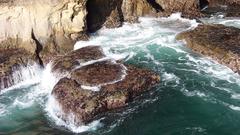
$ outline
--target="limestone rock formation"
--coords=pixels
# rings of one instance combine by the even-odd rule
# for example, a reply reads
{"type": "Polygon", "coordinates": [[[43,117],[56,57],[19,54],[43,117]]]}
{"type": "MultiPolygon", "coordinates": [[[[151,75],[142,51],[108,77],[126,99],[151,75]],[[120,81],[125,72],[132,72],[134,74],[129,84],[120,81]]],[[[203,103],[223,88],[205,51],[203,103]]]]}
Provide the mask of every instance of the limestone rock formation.
{"type": "Polygon", "coordinates": [[[122,7],[121,7],[123,12],[124,20],[128,22],[137,22],[138,17],[143,16],[150,15],[148,16],[152,15],[150,16],[156,16],[156,13],[154,9],[147,1],[148,0],[123,0],[122,7]]]}
{"type": "Polygon", "coordinates": [[[191,18],[195,18],[202,17],[205,15],[201,13],[201,8],[205,6],[203,2],[205,0],[156,0],[157,3],[163,8],[164,12],[159,14],[164,16],[169,15],[175,12],[181,12],[183,17],[191,18]]]}
{"type": "MultiPolygon", "coordinates": [[[[227,4],[232,9],[239,9],[239,1],[237,0],[224,1],[212,0],[155,0],[51,0],[53,1],[45,0],[0,0],[0,25],[2,26],[0,29],[0,49],[19,48],[23,48],[31,53],[36,55],[45,63],[49,62],[53,57],[60,54],[64,54],[72,50],[76,41],[80,39],[84,40],[88,39],[88,32],[93,32],[103,27],[112,28],[118,27],[122,25],[123,21],[133,22],[137,22],[137,18],[141,16],[166,16],[176,12],[182,12],[183,16],[191,18],[201,17],[205,15],[200,10],[206,6],[212,7],[223,4],[227,4]]],[[[228,14],[236,15],[240,12],[230,12],[228,14]]]]}
{"type": "MultiPolygon", "coordinates": [[[[78,125],[88,123],[99,115],[110,110],[126,106],[132,100],[143,92],[148,90],[155,85],[160,81],[160,76],[150,71],[145,69],[141,69],[131,66],[125,65],[109,59],[104,60],[100,60],[98,55],[88,55],[91,57],[89,63],[85,65],[81,64],[81,60],[85,60],[87,55],[78,55],[87,50],[89,52],[96,51],[97,47],[86,47],[78,50],[60,58],[57,63],[61,65],[61,59],[64,64],[65,58],[70,56],[75,58],[75,60],[79,60],[79,63],[69,62],[76,68],[70,68],[66,69],[63,65],[64,70],[68,70],[70,72],[70,76],[62,78],[55,86],[52,92],[52,94],[60,105],[63,112],[59,117],[65,120],[68,120],[68,116],[73,113],[74,122],[78,125]],[[92,63],[91,59],[98,60],[92,63]]],[[[57,66],[56,71],[58,68],[62,68],[59,66],[57,66]]]]}
{"type": "Polygon", "coordinates": [[[229,27],[222,25],[199,25],[196,29],[184,32],[179,34],[177,38],[177,39],[182,40],[184,39],[187,43],[187,46],[192,49],[192,50],[205,56],[211,57],[212,58],[220,63],[225,65],[232,69],[235,72],[240,73],[240,42],[239,44],[240,36],[240,29],[233,27],[229,27]]]}
{"type": "Polygon", "coordinates": [[[38,53],[36,54],[41,56],[48,53],[52,54],[69,52],[68,51],[73,49],[74,42],[80,38],[84,37],[84,32],[86,29],[86,25],[85,20],[87,12],[86,9],[86,0],[46,0],[15,0],[13,1],[7,0],[5,1],[1,1],[0,6],[1,10],[0,11],[0,48],[23,48],[33,54],[38,53]]]}
{"type": "Polygon", "coordinates": [[[127,21],[134,22],[138,16],[155,16],[153,17],[161,16],[168,16],[172,14],[172,13],[181,12],[183,17],[194,18],[202,17],[205,15],[201,13],[201,7],[206,5],[201,2],[205,0],[195,1],[197,0],[143,0],[139,1],[135,0],[123,0],[122,11],[123,9],[124,20],[127,21]]]}

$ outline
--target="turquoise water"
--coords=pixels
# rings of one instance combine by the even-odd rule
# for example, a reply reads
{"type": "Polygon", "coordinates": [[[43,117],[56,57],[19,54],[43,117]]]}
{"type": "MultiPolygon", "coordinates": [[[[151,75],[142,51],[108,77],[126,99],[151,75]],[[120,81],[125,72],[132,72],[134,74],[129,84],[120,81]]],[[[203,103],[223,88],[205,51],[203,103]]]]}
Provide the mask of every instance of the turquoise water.
{"type": "MultiPolygon", "coordinates": [[[[149,92],[143,94],[127,107],[117,110],[109,112],[101,116],[101,119],[90,125],[79,127],[75,127],[70,124],[62,123],[53,118],[48,108],[55,105],[48,101],[52,86],[55,82],[49,82],[51,74],[44,70],[36,68],[37,71],[43,74],[41,77],[37,76],[36,82],[19,86],[1,93],[0,98],[0,134],[28,135],[37,134],[72,134],[77,133],[85,135],[105,134],[106,135],[236,135],[240,134],[240,76],[235,74],[228,68],[218,64],[210,59],[194,53],[185,46],[184,42],[175,41],[176,34],[184,30],[195,27],[197,23],[193,20],[187,20],[181,18],[176,14],[169,18],[161,18],[157,19],[147,18],[141,18],[140,24],[127,24],[120,28],[116,29],[103,29],[92,35],[90,41],[81,41],[76,44],[76,48],[89,45],[101,45],[108,56],[115,59],[125,57],[125,63],[132,64],[138,67],[151,69],[161,75],[161,82],[149,92]]],[[[238,20],[228,21],[215,19],[207,22],[214,23],[223,23],[227,25],[240,26],[238,20]]]]}

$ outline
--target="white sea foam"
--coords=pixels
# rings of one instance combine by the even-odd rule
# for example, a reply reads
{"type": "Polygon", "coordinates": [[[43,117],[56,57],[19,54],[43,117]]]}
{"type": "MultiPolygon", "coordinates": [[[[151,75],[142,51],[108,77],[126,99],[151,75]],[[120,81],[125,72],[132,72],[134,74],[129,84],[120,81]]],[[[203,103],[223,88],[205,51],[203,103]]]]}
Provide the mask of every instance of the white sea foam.
{"type": "MultiPolygon", "coordinates": [[[[193,65],[197,67],[197,69],[202,71],[203,72],[207,73],[207,74],[219,79],[228,81],[230,83],[236,83],[240,85],[240,76],[232,71],[231,69],[223,65],[221,65],[215,61],[212,60],[212,59],[205,57],[194,57],[191,55],[187,54],[186,57],[190,61],[194,63],[187,63],[185,64],[192,65],[193,65]]],[[[198,73],[200,73],[199,71],[198,73]]]]}
{"type": "Polygon", "coordinates": [[[195,96],[202,97],[206,97],[208,96],[204,93],[200,91],[196,90],[190,91],[185,88],[182,88],[181,91],[187,96],[191,97],[195,96]]]}
{"type": "Polygon", "coordinates": [[[20,69],[13,72],[12,80],[11,78],[10,81],[12,81],[8,83],[11,84],[15,84],[7,88],[1,90],[0,93],[1,94],[5,93],[6,92],[11,90],[24,88],[29,86],[38,84],[40,82],[41,74],[42,73],[40,73],[42,69],[36,64],[32,64],[34,65],[29,65],[26,67],[24,66],[20,67],[20,69]]]}
{"type": "Polygon", "coordinates": [[[81,85],[81,88],[86,90],[99,91],[100,91],[100,86],[91,86],[81,85]]]}
{"type": "Polygon", "coordinates": [[[231,105],[229,106],[232,110],[239,111],[240,111],[240,107],[238,106],[231,105]]]}
{"type": "Polygon", "coordinates": [[[23,102],[25,101],[19,101],[18,97],[17,100],[16,98],[12,105],[14,106],[12,107],[19,107],[21,109],[28,108],[32,106],[34,102],[33,100],[27,101],[23,102]]]}
{"type": "Polygon", "coordinates": [[[170,73],[165,72],[162,76],[162,80],[165,84],[166,85],[168,84],[166,83],[173,82],[177,85],[180,83],[180,78],[175,75],[176,74],[170,73]]]}
{"type": "Polygon", "coordinates": [[[189,130],[193,130],[196,131],[200,133],[202,133],[206,131],[207,130],[201,127],[188,127],[185,129],[189,130]]]}

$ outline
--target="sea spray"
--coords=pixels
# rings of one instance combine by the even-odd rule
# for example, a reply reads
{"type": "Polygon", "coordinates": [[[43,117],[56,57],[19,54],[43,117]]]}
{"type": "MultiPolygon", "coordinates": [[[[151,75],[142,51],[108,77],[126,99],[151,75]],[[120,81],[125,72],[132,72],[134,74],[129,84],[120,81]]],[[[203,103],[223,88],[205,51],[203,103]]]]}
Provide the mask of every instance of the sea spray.
{"type": "Polygon", "coordinates": [[[38,64],[34,64],[32,65],[28,64],[27,66],[21,66],[13,72],[12,76],[10,78],[9,76],[8,85],[12,85],[10,87],[3,89],[0,92],[0,94],[2,94],[10,90],[19,89],[25,87],[29,87],[31,85],[35,85],[39,83],[40,83],[41,77],[41,71],[43,70],[38,64]]]}

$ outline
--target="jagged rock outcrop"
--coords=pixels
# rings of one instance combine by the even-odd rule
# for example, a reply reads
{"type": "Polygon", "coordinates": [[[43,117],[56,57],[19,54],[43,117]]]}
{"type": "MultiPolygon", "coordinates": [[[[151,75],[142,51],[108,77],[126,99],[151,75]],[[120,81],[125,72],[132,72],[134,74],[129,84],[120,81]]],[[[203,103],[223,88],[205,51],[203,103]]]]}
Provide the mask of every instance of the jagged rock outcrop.
{"type": "Polygon", "coordinates": [[[239,44],[240,36],[240,29],[233,27],[229,27],[222,25],[199,25],[198,27],[193,30],[188,31],[181,33],[177,36],[177,39],[182,40],[184,39],[187,43],[187,46],[192,49],[192,50],[205,56],[211,57],[212,58],[220,63],[225,65],[232,69],[233,71],[239,73],[240,75],[240,42],[239,44]]]}
{"type": "Polygon", "coordinates": [[[204,9],[204,13],[211,14],[215,14],[220,12],[221,13],[228,17],[239,17],[240,13],[239,14],[240,10],[240,1],[238,0],[208,0],[208,7],[205,11],[204,9]]]}
{"type": "Polygon", "coordinates": [[[169,15],[175,12],[181,12],[183,17],[192,18],[197,18],[202,17],[205,15],[201,13],[201,8],[205,5],[202,2],[205,0],[156,0],[157,3],[163,8],[164,12],[160,13],[161,17],[162,15],[164,16],[169,15]]]}
{"type": "Polygon", "coordinates": [[[88,47],[82,48],[74,52],[74,51],[59,59],[56,65],[54,69],[59,71],[66,70],[70,73],[67,78],[65,77],[60,80],[55,86],[52,92],[52,94],[55,98],[63,112],[64,113],[58,116],[67,121],[70,114],[74,120],[75,124],[79,125],[84,124],[89,122],[98,116],[98,115],[113,109],[116,109],[125,106],[137,96],[143,92],[148,90],[155,85],[160,81],[160,76],[150,71],[145,69],[141,69],[131,66],[120,63],[110,59],[101,59],[101,52],[99,56],[92,53],[85,57],[87,55],[78,55],[86,53],[86,51],[91,52],[101,51],[101,48],[95,46],[93,47],[88,47]],[[65,66],[62,67],[57,65],[63,65],[65,64],[60,64],[61,62],[65,63],[65,57],[74,57],[77,62],[71,61],[70,68],[65,68],[65,66]],[[90,60],[87,63],[86,60],[90,60]],[[97,60],[99,61],[92,61],[97,60]]]}
{"type": "Polygon", "coordinates": [[[190,18],[196,18],[204,16],[205,15],[201,13],[201,7],[202,5],[201,0],[200,1],[192,0],[142,0],[138,1],[134,0],[123,0],[123,3],[122,8],[125,21],[135,22],[136,18],[140,16],[168,16],[176,12],[182,12],[182,16],[190,18]]]}
{"type": "Polygon", "coordinates": [[[5,1],[1,1],[0,6],[0,26],[1,24],[0,33],[0,49],[19,48],[23,48],[33,54],[38,53],[36,54],[42,57],[47,54],[51,54],[64,53],[69,51],[73,49],[74,42],[79,39],[84,38],[84,31],[86,31],[86,13],[87,15],[86,6],[86,0],[55,0],[51,1],[47,0],[19,0],[11,1],[7,0],[5,1]]]}
{"type": "Polygon", "coordinates": [[[119,27],[122,25],[123,21],[123,14],[121,9],[122,1],[123,0],[88,0],[87,5],[87,12],[88,10],[87,21],[88,31],[93,32],[105,26],[105,27],[110,28],[119,27]]]}
{"type": "Polygon", "coordinates": [[[123,0],[122,7],[121,7],[123,12],[124,20],[128,22],[137,22],[138,17],[143,16],[149,15],[156,16],[156,13],[154,9],[147,1],[148,0],[123,0]]]}

